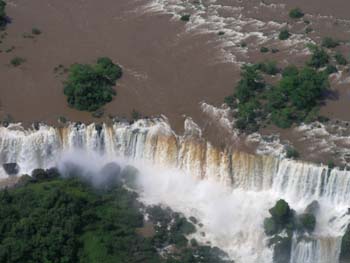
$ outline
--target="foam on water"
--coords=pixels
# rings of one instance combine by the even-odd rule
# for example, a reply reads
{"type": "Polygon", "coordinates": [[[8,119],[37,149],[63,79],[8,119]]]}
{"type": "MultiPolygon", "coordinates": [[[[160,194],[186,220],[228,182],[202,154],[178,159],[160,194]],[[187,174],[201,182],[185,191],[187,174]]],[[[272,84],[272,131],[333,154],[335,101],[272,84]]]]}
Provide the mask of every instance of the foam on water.
{"type": "MultiPolygon", "coordinates": [[[[247,49],[240,45],[244,42],[248,43],[251,48],[256,49],[265,43],[277,40],[279,45],[283,44],[291,52],[301,53],[305,52],[305,43],[314,42],[303,34],[295,34],[288,40],[281,43],[278,39],[278,32],[288,24],[284,23],[280,23],[276,21],[269,21],[265,22],[249,16],[241,2],[237,1],[224,3],[218,0],[189,1],[175,0],[152,0],[139,9],[141,13],[162,13],[171,14],[175,20],[179,20],[182,14],[191,14],[190,20],[186,24],[186,31],[195,34],[206,34],[211,33],[216,34],[221,31],[226,33],[215,40],[217,49],[220,51],[220,61],[227,62],[243,63],[242,58],[246,55],[247,49]]],[[[283,8],[283,5],[268,5],[260,3],[261,7],[275,10],[283,8]]]]}

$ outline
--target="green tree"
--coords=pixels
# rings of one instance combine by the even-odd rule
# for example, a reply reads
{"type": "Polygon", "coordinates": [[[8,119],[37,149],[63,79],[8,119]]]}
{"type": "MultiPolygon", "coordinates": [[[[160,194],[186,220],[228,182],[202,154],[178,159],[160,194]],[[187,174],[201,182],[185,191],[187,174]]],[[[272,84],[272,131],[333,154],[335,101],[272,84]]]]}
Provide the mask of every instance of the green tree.
{"type": "Polygon", "coordinates": [[[120,67],[112,62],[109,58],[99,58],[95,65],[79,64],[75,64],[70,67],[69,70],[68,80],[65,82],[64,93],[67,97],[68,104],[73,107],[79,110],[90,111],[95,111],[105,104],[111,101],[114,95],[116,94],[112,87],[115,83],[122,75],[122,71],[120,67]]]}
{"type": "Polygon", "coordinates": [[[289,39],[289,38],[291,35],[287,29],[284,29],[280,31],[278,38],[281,40],[285,40],[289,39]]]}
{"type": "Polygon", "coordinates": [[[326,51],[322,48],[317,47],[319,46],[314,45],[310,45],[309,48],[312,53],[312,55],[310,59],[307,64],[312,67],[317,68],[317,69],[327,65],[329,61],[329,56],[326,51]]]}
{"type": "Polygon", "coordinates": [[[338,46],[339,46],[339,41],[332,39],[334,38],[329,37],[325,37],[324,39],[323,37],[322,44],[321,43],[322,47],[329,48],[334,48],[338,46]]]}
{"type": "Polygon", "coordinates": [[[295,19],[301,18],[305,15],[304,14],[300,8],[295,8],[289,11],[289,17],[295,19]]]}
{"type": "Polygon", "coordinates": [[[347,65],[348,63],[347,59],[341,54],[343,53],[337,52],[334,57],[339,65],[347,65]]]}

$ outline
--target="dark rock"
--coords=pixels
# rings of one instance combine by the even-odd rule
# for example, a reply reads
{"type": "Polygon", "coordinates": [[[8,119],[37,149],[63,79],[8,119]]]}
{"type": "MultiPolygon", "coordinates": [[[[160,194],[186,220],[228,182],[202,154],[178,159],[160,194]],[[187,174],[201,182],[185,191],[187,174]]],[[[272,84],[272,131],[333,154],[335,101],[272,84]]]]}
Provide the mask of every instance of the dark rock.
{"type": "Polygon", "coordinates": [[[117,186],[115,185],[121,184],[121,169],[119,165],[117,163],[111,162],[112,163],[107,163],[100,171],[98,176],[95,180],[96,185],[98,186],[109,187],[117,186]]]}
{"type": "Polygon", "coordinates": [[[48,178],[53,179],[53,178],[57,178],[61,175],[60,174],[57,168],[55,167],[54,167],[47,169],[46,172],[48,176],[48,178]]]}
{"type": "Polygon", "coordinates": [[[283,263],[290,262],[291,256],[292,239],[291,236],[283,237],[279,237],[279,236],[274,240],[274,244],[273,261],[275,263],[283,263]]]}
{"type": "Polygon", "coordinates": [[[13,176],[18,174],[20,169],[19,165],[16,163],[7,163],[3,164],[3,167],[5,171],[8,175],[13,176]]]}
{"type": "Polygon", "coordinates": [[[198,221],[195,217],[191,216],[190,218],[189,216],[189,220],[194,224],[197,224],[198,222],[198,221]]]}
{"type": "Polygon", "coordinates": [[[340,257],[340,261],[338,262],[343,262],[345,263],[350,262],[350,226],[348,226],[346,232],[343,237],[342,239],[341,248],[340,257]]]}
{"type": "Polygon", "coordinates": [[[37,169],[36,169],[32,171],[32,177],[36,180],[40,181],[49,179],[49,176],[47,172],[43,169],[39,169],[41,168],[37,169]]]}
{"type": "Polygon", "coordinates": [[[65,177],[76,177],[80,175],[82,175],[83,168],[79,165],[75,163],[71,162],[64,162],[60,168],[61,172],[62,170],[62,175],[65,177]]]}
{"type": "Polygon", "coordinates": [[[99,135],[99,137],[103,129],[103,125],[101,124],[95,124],[95,128],[99,135]]]}
{"type": "Polygon", "coordinates": [[[313,201],[308,205],[304,211],[304,213],[316,215],[319,212],[320,208],[318,201],[315,200],[313,201]]]}

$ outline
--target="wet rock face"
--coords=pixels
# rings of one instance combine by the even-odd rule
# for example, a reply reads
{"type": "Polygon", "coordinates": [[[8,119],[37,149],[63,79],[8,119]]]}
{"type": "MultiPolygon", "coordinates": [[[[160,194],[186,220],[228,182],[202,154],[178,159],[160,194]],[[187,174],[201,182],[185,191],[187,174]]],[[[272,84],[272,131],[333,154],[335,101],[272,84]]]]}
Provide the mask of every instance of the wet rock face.
{"type": "Polygon", "coordinates": [[[316,215],[319,211],[320,210],[320,206],[318,202],[315,200],[309,204],[306,208],[304,212],[305,213],[316,215]]]}
{"type": "Polygon", "coordinates": [[[3,167],[6,173],[10,176],[14,176],[18,174],[20,169],[19,165],[16,163],[7,163],[3,164],[3,167]]]}

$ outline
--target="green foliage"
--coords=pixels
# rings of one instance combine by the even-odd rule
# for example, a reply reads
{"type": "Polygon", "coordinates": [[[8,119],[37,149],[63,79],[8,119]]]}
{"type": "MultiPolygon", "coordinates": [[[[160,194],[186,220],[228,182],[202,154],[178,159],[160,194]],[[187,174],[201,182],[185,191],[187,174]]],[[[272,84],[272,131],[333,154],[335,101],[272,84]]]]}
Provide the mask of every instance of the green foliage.
{"type": "Polygon", "coordinates": [[[331,74],[339,72],[338,71],[338,70],[334,65],[328,64],[325,70],[325,72],[327,75],[331,75],[331,74]]]}
{"type": "Polygon", "coordinates": [[[294,148],[290,146],[286,147],[286,158],[295,159],[299,157],[299,152],[294,148]]]}
{"type": "Polygon", "coordinates": [[[219,31],[217,34],[220,36],[224,35],[226,33],[223,31],[219,31]]]}
{"type": "Polygon", "coordinates": [[[310,233],[314,231],[316,224],[316,219],[314,215],[310,213],[304,213],[299,216],[299,219],[302,229],[310,233]]]}
{"type": "Polygon", "coordinates": [[[186,22],[190,21],[190,19],[191,15],[189,14],[185,14],[181,16],[180,20],[186,22]]]}
{"type": "Polygon", "coordinates": [[[291,214],[291,210],[288,203],[285,200],[281,199],[277,201],[274,207],[269,210],[270,213],[273,218],[276,222],[280,224],[284,224],[287,223],[289,218],[291,214]]]}
{"type": "Polygon", "coordinates": [[[308,34],[314,31],[312,27],[308,27],[305,29],[305,33],[308,34]]]}
{"type": "MultiPolygon", "coordinates": [[[[254,99],[259,92],[263,89],[265,85],[263,81],[262,77],[257,70],[256,65],[245,65],[242,69],[241,75],[241,79],[236,87],[234,98],[239,102],[238,107],[237,119],[236,126],[241,130],[249,132],[255,132],[258,128],[257,124],[255,121],[256,118],[260,117],[261,114],[260,109],[261,109],[259,101],[254,99]]],[[[234,103],[230,101],[233,97],[229,97],[225,99],[230,105],[234,103]]]]}
{"type": "Polygon", "coordinates": [[[266,218],[264,221],[264,227],[266,235],[270,236],[274,235],[278,233],[278,227],[275,221],[271,216],[270,218],[266,218]]]}
{"type": "Polygon", "coordinates": [[[67,97],[68,104],[73,107],[79,110],[90,111],[94,111],[98,109],[102,106],[111,101],[115,93],[112,87],[118,79],[122,76],[122,69],[117,65],[113,63],[111,59],[104,57],[98,59],[96,65],[79,64],[75,64],[70,67],[68,73],[68,80],[65,82],[64,93],[67,97]]]}
{"type": "MultiPolygon", "coordinates": [[[[227,263],[231,262],[220,258],[225,255],[221,250],[207,246],[189,246],[186,236],[194,231],[196,227],[179,214],[158,206],[146,209],[157,230],[149,238],[138,234],[137,229],[144,227],[143,216],[139,209],[141,205],[137,201],[137,195],[126,190],[120,185],[105,191],[93,189],[89,184],[82,182],[77,178],[62,179],[54,178],[34,183],[30,183],[16,189],[0,191],[0,262],[9,263],[25,262],[30,263],[42,262],[63,263],[75,262],[80,263],[124,263],[149,262],[156,263],[209,262],[227,263]],[[162,250],[169,245],[174,247],[174,252],[168,252],[164,258],[158,254],[158,250],[162,250]]],[[[43,172],[38,170],[37,174],[43,172]]]]}
{"type": "Polygon", "coordinates": [[[133,109],[131,113],[131,116],[132,120],[136,121],[137,120],[141,119],[142,118],[142,114],[138,111],[134,109],[133,109]]]}
{"type": "Polygon", "coordinates": [[[331,170],[335,168],[335,163],[331,160],[330,159],[327,163],[328,168],[331,170]]]}
{"type": "Polygon", "coordinates": [[[312,53],[312,55],[310,59],[307,64],[312,67],[317,68],[317,69],[323,67],[327,65],[329,61],[329,56],[326,51],[322,48],[317,47],[319,46],[313,45],[309,45],[309,48],[312,53]]]}
{"type": "Polygon", "coordinates": [[[24,58],[20,57],[13,57],[15,58],[11,59],[10,64],[15,67],[17,67],[24,63],[26,60],[24,58]]]}
{"type": "Polygon", "coordinates": [[[347,65],[348,63],[347,59],[339,52],[337,52],[334,57],[336,61],[339,65],[347,65]]]}
{"type": "Polygon", "coordinates": [[[269,246],[273,248],[273,258],[275,263],[282,263],[289,262],[290,260],[292,244],[292,240],[294,233],[298,233],[298,237],[302,238],[305,233],[309,234],[313,232],[315,228],[316,222],[315,216],[311,213],[307,212],[302,214],[298,216],[295,211],[291,209],[286,201],[281,199],[276,202],[276,205],[269,210],[271,217],[264,219],[264,227],[265,233],[269,238],[269,246]],[[283,233],[283,235],[279,234],[283,233]]]}
{"type": "Polygon", "coordinates": [[[260,52],[262,53],[266,53],[269,52],[269,48],[263,46],[263,47],[260,48],[260,52]]]}
{"type": "Polygon", "coordinates": [[[295,19],[301,18],[305,15],[304,14],[301,10],[300,8],[295,8],[291,10],[290,9],[289,16],[289,17],[295,19]]]}
{"type": "Polygon", "coordinates": [[[236,105],[235,102],[235,97],[232,95],[228,95],[230,96],[226,96],[224,99],[224,103],[231,108],[232,108],[236,105]]]}
{"type": "Polygon", "coordinates": [[[271,119],[273,123],[282,128],[288,128],[295,122],[305,121],[309,113],[317,107],[322,98],[324,91],[328,89],[328,80],[326,75],[313,69],[306,67],[299,70],[296,67],[290,66],[283,71],[282,76],[283,76],[277,86],[270,90],[267,97],[268,97],[267,109],[271,112],[271,119]]]}
{"type": "Polygon", "coordinates": [[[6,13],[6,2],[2,0],[0,0],[0,29],[1,29],[6,26],[7,22],[6,13]]]}
{"type": "Polygon", "coordinates": [[[269,121],[281,128],[289,128],[293,123],[308,122],[317,119],[319,105],[323,98],[325,91],[329,88],[328,75],[323,72],[319,72],[314,69],[307,67],[299,69],[294,66],[289,66],[284,69],[282,73],[282,79],[274,86],[265,84],[259,71],[272,75],[278,74],[279,70],[275,62],[269,61],[253,65],[243,66],[241,74],[241,79],[236,87],[234,95],[225,98],[225,102],[232,108],[236,106],[238,110],[236,114],[237,119],[236,123],[236,127],[245,132],[256,132],[263,121],[269,121]]]}
{"type": "Polygon", "coordinates": [[[335,40],[331,37],[325,37],[324,39],[323,37],[322,44],[321,42],[322,47],[329,48],[334,48],[338,46],[339,46],[339,41],[335,40]]]}
{"type": "Polygon", "coordinates": [[[278,37],[280,40],[287,40],[291,35],[287,29],[283,29],[285,30],[281,30],[278,37]]]}
{"type": "Polygon", "coordinates": [[[266,74],[271,75],[275,75],[280,72],[279,68],[277,67],[277,63],[274,61],[267,61],[263,63],[260,63],[256,64],[257,69],[266,74]]]}
{"type": "Polygon", "coordinates": [[[36,28],[32,28],[32,31],[31,31],[33,35],[40,35],[42,33],[40,29],[36,28]]]}

